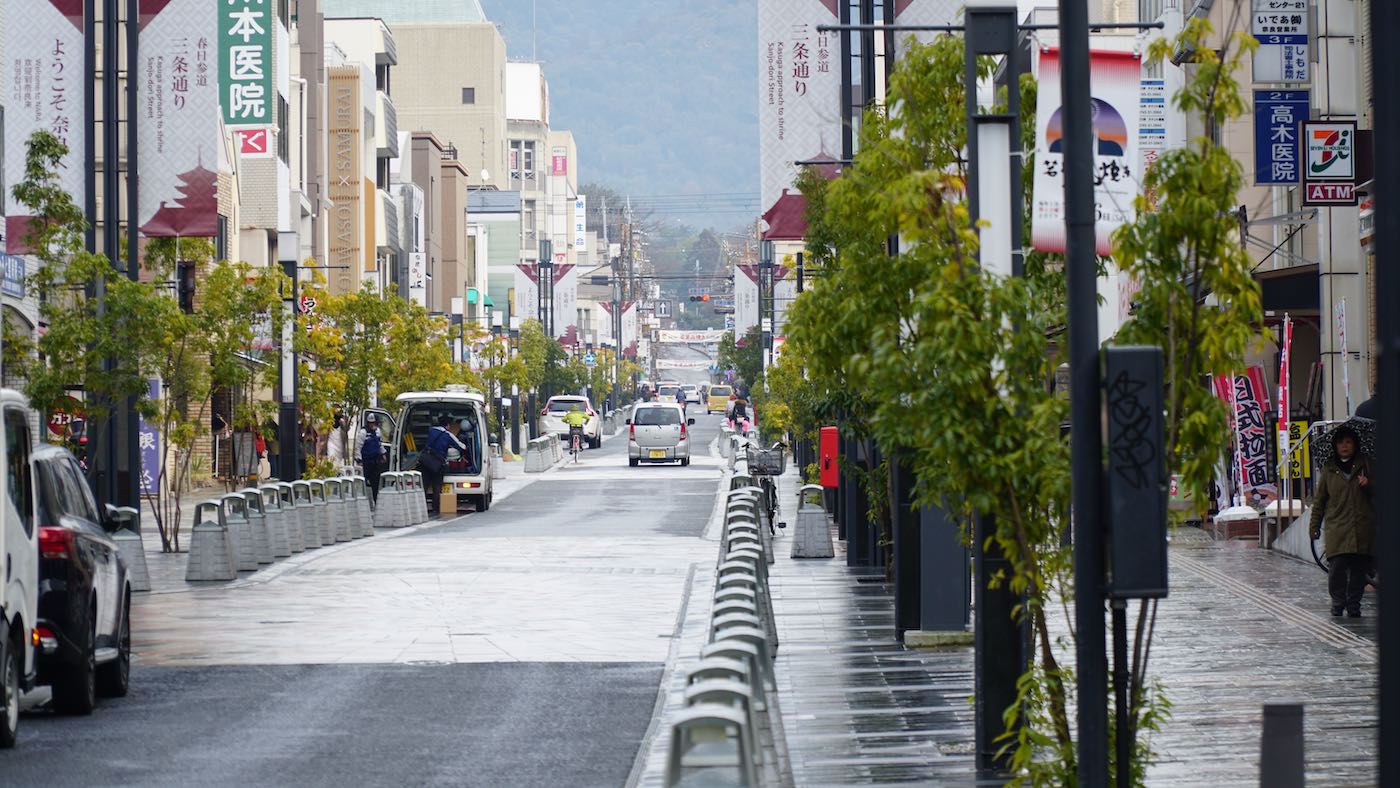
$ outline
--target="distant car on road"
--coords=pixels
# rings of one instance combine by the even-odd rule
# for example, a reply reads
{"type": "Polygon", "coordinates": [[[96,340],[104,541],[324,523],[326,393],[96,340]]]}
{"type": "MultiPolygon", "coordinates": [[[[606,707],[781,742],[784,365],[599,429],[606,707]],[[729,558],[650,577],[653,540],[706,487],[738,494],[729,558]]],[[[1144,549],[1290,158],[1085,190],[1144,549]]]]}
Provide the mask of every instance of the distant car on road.
{"type": "Polygon", "coordinates": [[[589,448],[597,448],[601,447],[600,419],[587,397],[576,395],[561,395],[550,398],[540,415],[538,429],[541,434],[552,434],[567,440],[570,432],[568,426],[564,421],[565,417],[575,405],[589,417],[584,426],[584,438],[589,448]]]}
{"type": "Polygon", "coordinates": [[[131,647],[130,609],[131,589],[125,563],[111,535],[136,516],[135,510],[110,507],[100,514],[74,454],[61,447],[42,446],[34,452],[39,509],[39,586],[37,634],[38,645],[38,683],[51,685],[55,707],[65,713],[83,715],[93,712],[97,696],[120,697],[128,694],[131,647]]]}
{"type": "Polygon", "coordinates": [[[674,404],[643,403],[636,406],[627,421],[629,428],[628,455],[629,465],[634,467],[643,462],[679,462],[683,467],[690,464],[690,436],[688,427],[694,425],[694,418],[687,419],[682,408],[674,404]]]}
{"type": "Polygon", "coordinates": [[[702,401],[698,386],[686,384],[681,386],[681,390],[685,402],[700,404],[702,401]]]}
{"type": "Polygon", "coordinates": [[[731,386],[715,384],[709,388],[705,404],[707,414],[718,412],[727,414],[728,408],[733,396],[733,390],[731,386]]]}
{"type": "Polygon", "coordinates": [[[679,404],[683,401],[681,398],[681,390],[678,384],[671,384],[663,383],[658,386],[657,393],[657,401],[661,403],[674,404],[679,404]]]}

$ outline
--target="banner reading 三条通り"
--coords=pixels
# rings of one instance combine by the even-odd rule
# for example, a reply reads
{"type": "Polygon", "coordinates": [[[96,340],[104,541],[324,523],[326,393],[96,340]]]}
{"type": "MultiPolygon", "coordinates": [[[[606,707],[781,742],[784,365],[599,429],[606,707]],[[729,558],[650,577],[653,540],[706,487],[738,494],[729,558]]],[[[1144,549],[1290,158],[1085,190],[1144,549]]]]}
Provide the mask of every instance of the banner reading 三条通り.
{"type": "MultiPolygon", "coordinates": [[[[1135,218],[1134,200],[1139,190],[1137,141],[1139,133],[1140,56],[1136,53],[1092,51],[1090,81],[1096,214],[1096,253],[1107,256],[1112,250],[1110,238],[1112,231],[1135,218]]],[[[1065,201],[1063,120],[1059,50],[1047,47],[1039,53],[1039,97],[1037,103],[1035,169],[1032,214],[1033,248],[1042,251],[1060,253],[1065,252],[1065,201]]]]}
{"type": "MultiPolygon", "coordinates": [[[[85,203],[84,132],[86,121],[84,94],[83,0],[4,0],[3,64],[4,126],[4,170],[11,185],[22,180],[29,141],[34,132],[49,131],[68,147],[56,173],[57,183],[79,206],[85,203]]],[[[6,251],[17,255],[27,252],[28,210],[15,200],[12,190],[6,187],[3,199],[6,251]]]]}
{"type": "Polygon", "coordinates": [[[758,0],[758,48],[761,209],[767,211],[790,186],[797,172],[794,161],[837,159],[841,148],[840,51],[839,33],[818,32],[817,26],[838,24],[838,0],[758,0]]]}
{"type": "Polygon", "coordinates": [[[1269,406],[1262,367],[1249,367],[1246,374],[1216,376],[1214,383],[1216,395],[1232,410],[1231,425],[1234,430],[1237,444],[1237,465],[1235,482],[1241,489],[1244,502],[1256,505],[1266,505],[1277,498],[1278,493],[1270,467],[1268,445],[1275,427],[1269,406]]]}
{"type": "MultiPolygon", "coordinates": [[[[214,237],[217,233],[217,164],[220,144],[219,109],[219,5],[200,0],[140,0],[139,114],[138,158],[140,174],[140,202],[138,210],[141,232],[148,237],[214,237]]],[[[236,57],[231,62],[245,72],[258,67],[270,73],[271,61],[254,62],[254,55],[236,57]]]]}

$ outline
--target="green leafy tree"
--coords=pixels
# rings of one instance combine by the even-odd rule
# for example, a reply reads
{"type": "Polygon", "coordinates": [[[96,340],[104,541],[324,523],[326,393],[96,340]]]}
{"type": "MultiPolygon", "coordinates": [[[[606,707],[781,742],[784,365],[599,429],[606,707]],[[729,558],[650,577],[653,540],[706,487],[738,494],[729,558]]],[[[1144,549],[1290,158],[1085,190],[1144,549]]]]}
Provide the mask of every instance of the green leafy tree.
{"type": "Polygon", "coordinates": [[[718,350],[718,365],[725,370],[734,369],[738,378],[751,387],[761,386],[763,379],[763,342],[761,330],[757,324],[749,328],[740,341],[736,340],[734,332],[729,330],[720,340],[718,350]]]}
{"type": "MultiPolygon", "coordinates": [[[[154,375],[165,357],[164,332],[149,327],[163,325],[170,303],[151,284],[135,281],[115,269],[107,256],[85,251],[86,218],[56,177],[68,147],[50,132],[40,130],[28,140],[21,179],[13,188],[13,196],[35,220],[29,225],[26,239],[39,266],[27,277],[27,288],[40,301],[39,316],[48,329],[33,345],[6,326],[5,344],[16,344],[5,360],[24,381],[24,390],[34,408],[50,414],[72,392],[80,392],[89,424],[101,424],[110,416],[116,403],[131,399],[140,413],[148,419],[154,415],[154,404],[149,398],[148,379],[154,375]]],[[[89,430],[87,448],[94,455],[103,450],[100,430],[89,430]]]]}

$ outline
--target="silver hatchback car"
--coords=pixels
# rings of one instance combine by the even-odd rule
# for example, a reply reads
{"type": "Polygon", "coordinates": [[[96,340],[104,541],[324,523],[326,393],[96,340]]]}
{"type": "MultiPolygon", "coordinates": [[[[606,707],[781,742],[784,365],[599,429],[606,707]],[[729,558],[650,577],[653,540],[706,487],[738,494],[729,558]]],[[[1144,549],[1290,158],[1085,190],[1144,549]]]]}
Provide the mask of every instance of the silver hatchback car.
{"type": "Polygon", "coordinates": [[[629,465],[634,467],[643,462],[679,462],[683,467],[690,464],[690,436],[688,428],[696,423],[693,418],[687,419],[681,406],[670,403],[644,403],[636,406],[627,422],[629,427],[628,455],[629,465]]]}

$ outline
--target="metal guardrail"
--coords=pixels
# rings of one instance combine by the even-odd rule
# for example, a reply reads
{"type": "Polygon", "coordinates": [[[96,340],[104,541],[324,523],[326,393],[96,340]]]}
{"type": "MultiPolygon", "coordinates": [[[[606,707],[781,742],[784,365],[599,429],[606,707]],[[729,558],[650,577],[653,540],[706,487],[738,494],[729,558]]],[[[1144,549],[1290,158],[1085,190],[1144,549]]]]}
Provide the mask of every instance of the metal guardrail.
{"type": "Polygon", "coordinates": [[[779,645],[769,589],[768,565],[772,560],[772,548],[765,529],[766,493],[746,476],[733,482],[733,488],[726,493],[725,512],[707,645],[702,648],[700,662],[687,673],[684,700],[687,708],[670,719],[670,743],[665,778],[665,786],[696,785],[757,786],[764,749],[761,733],[771,709],[770,696],[776,689],[772,660],[779,645]]]}

